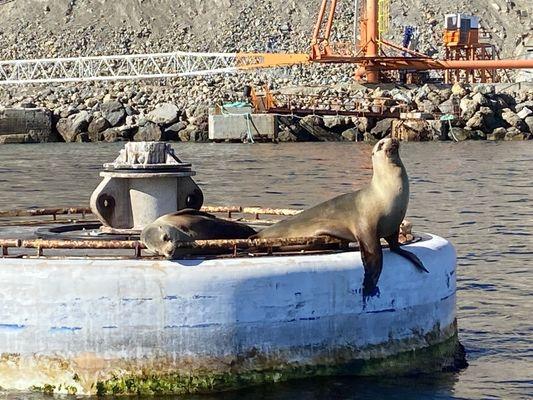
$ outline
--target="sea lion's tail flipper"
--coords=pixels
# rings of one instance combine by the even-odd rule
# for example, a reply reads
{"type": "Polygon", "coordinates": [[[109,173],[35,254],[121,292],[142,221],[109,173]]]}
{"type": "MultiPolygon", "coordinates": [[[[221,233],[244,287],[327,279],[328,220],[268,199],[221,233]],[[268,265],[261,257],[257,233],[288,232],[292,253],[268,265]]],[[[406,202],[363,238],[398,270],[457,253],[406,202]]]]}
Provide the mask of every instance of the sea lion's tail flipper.
{"type": "Polygon", "coordinates": [[[420,271],[424,272],[429,273],[429,272],[423,264],[421,260],[413,253],[398,247],[399,248],[392,249],[391,247],[391,251],[396,252],[394,253],[398,254],[412,262],[420,271]]]}
{"type": "Polygon", "coordinates": [[[399,232],[396,232],[395,234],[385,238],[389,245],[391,251],[407,259],[413,263],[420,271],[424,272],[429,273],[429,272],[425,267],[420,259],[413,253],[403,249],[401,249],[400,244],[398,240],[399,232]]]}
{"type": "Polygon", "coordinates": [[[380,240],[374,235],[366,235],[366,237],[357,237],[359,243],[361,255],[365,272],[363,284],[363,297],[367,297],[374,296],[377,292],[378,294],[377,285],[382,269],[383,263],[383,255],[380,240]]]}

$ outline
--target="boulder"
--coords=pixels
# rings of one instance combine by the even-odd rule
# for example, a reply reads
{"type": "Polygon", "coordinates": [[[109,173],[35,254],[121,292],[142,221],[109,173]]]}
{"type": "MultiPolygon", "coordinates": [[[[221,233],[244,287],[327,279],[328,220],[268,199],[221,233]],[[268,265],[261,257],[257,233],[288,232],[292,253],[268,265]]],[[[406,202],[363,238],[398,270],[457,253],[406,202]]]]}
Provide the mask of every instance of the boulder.
{"type": "Polygon", "coordinates": [[[533,109],[533,100],[529,100],[516,105],[515,109],[517,113],[519,113],[525,108],[533,109]]]}
{"type": "Polygon", "coordinates": [[[476,93],[472,98],[472,100],[481,106],[485,106],[489,105],[489,101],[484,95],[480,93],[476,93]]]}
{"type": "Polygon", "coordinates": [[[298,141],[298,137],[293,133],[289,127],[286,127],[278,132],[278,140],[281,142],[296,142],[298,141]]]}
{"type": "Polygon", "coordinates": [[[455,127],[450,131],[449,135],[452,140],[459,141],[463,141],[471,139],[475,135],[471,130],[467,130],[459,127],[455,127]]]}
{"type": "Polygon", "coordinates": [[[126,112],[121,102],[115,101],[109,101],[101,104],[100,109],[103,117],[109,122],[109,126],[113,127],[121,125],[124,121],[126,116],[126,112]]]}
{"type": "Polygon", "coordinates": [[[438,107],[439,111],[443,114],[447,114],[454,115],[459,106],[459,99],[455,97],[452,97],[447,100],[441,103],[438,107]]]}
{"type": "Polygon", "coordinates": [[[473,100],[466,97],[461,99],[460,104],[461,116],[463,120],[468,120],[473,117],[476,112],[478,111],[479,105],[478,103],[473,100]]]}
{"type": "Polygon", "coordinates": [[[529,132],[533,134],[533,116],[528,116],[530,117],[525,118],[525,124],[528,126],[529,132]]]}
{"type": "Polygon", "coordinates": [[[497,128],[491,133],[492,134],[487,135],[487,140],[494,141],[504,140],[507,133],[507,131],[505,128],[501,127],[497,128]]]}
{"type": "Polygon", "coordinates": [[[481,130],[485,132],[491,132],[495,129],[500,125],[496,119],[493,112],[490,108],[486,107],[481,107],[480,110],[475,113],[474,116],[467,121],[466,126],[467,127],[473,130],[481,130]]]}
{"type": "Polygon", "coordinates": [[[346,125],[346,123],[345,118],[338,116],[325,116],[324,118],[323,116],[324,127],[328,128],[329,129],[333,129],[341,127],[346,125]]]}
{"type": "Polygon", "coordinates": [[[494,85],[490,85],[480,84],[473,87],[473,93],[475,94],[490,95],[495,93],[495,87],[494,85]]]}
{"type": "Polygon", "coordinates": [[[393,118],[384,118],[386,119],[379,120],[376,125],[370,132],[374,138],[379,139],[381,139],[389,135],[390,135],[392,128],[392,124],[395,119],[393,118]]]}
{"type": "Polygon", "coordinates": [[[100,134],[106,130],[106,129],[110,127],[109,123],[105,118],[101,117],[97,118],[94,118],[89,125],[87,130],[88,130],[89,137],[92,142],[96,142],[102,140],[102,135],[100,134]]]}
{"type": "Polygon", "coordinates": [[[110,128],[101,133],[102,137],[101,141],[102,140],[106,142],[115,142],[120,141],[124,138],[122,138],[122,134],[118,129],[114,128],[110,128]]]}
{"type": "Polygon", "coordinates": [[[163,103],[158,106],[146,116],[147,120],[160,125],[170,125],[178,121],[180,114],[178,107],[173,104],[169,103],[163,103]]]}
{"type": "Polygon", "coordinates": [[[375,120],[371,120],[367,117],[359,117],[357,120],[357,124],[354,120],[355,127],[362,133],[368,132],[375,126],[374,121],[375,120]]]}
{"type": "Polygon", "coordinates": [[[507,129],[507,132],[504,140],[509,141],[521,141],[526,139],[526,135],[522,131],[515,127],[511,127],[507,129]]]}
{"type": "Polygon", "coordinates": [[[510,109],[506,109],[502,110],[502,119],[511,127],[517,128],[519,131],[524,132],[528,131],[528,128],[524,121],[514,112],[510,109]]]}
{"type": "Polygon", "coordinates": [[[528,117],[533,115],[533,111],[529,108],[527,107],[523,107],[518,113],[517,111],[517,116],[523,120],[524,120],[528,117]]]}
{"type": "Polygon", "coordinates": [[[426,120],[407,120],[403,121],[399,120],[394,120],[392,126],[393,137],[395,137],[402,141],[427,141],[433,139],[433,135],[426,120]]]}
{"type": "MultiPolygon", "coordinates": [[[[82,134],[87,132],[87,129],[91,121],[91,117],[87,111],[82,111],[65,118],[61,118],[57,123],[56,128],[59,133],[65,142],[85,141],[85,138],[81,139],[78,139],[78,136],[82,134]]],[[[87,136],[87,142],[89,139],[88,134],[87,136]]]]}
{"type": "Polygon", "coordinates": [[[465,87],[462,83],[455,83],[452,88],[452,94],[458,96],[462,97],[466,95],[468,93],[465,87]]]}
{"type": "Polygon", "coordinates": [[[349,141],[359,141],[359,136],[360,134],[358,129],[354,128],[351,128],[346,130],[340,135],[346,140],[349,141]]]}
{"type": "Polygon", "coordinates": [[[151,122],[147,122],[144,126],[139,127],[138,132],[134,135],[133,140],[136,141],[163,141],[164,137],[163,133],[160,127],[156,124],[151,122]]]}

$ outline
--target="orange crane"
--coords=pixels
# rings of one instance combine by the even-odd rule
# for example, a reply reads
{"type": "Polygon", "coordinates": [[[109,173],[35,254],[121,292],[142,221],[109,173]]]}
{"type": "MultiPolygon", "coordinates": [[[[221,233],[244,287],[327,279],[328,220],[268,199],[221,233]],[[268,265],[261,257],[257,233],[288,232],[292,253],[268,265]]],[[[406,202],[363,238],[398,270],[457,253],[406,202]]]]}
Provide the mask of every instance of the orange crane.
{"type": "MultiPolygon", "coordinates": [[[[476,52],[470,51],[471,56],[461,59],[439,60],[406,48],[388,41],[381,37],[382,25],[387,22],[380,13],[380,7],[388,7],[388,0],[359,0],[359,43],[335,43],[331,41],[332,28],[334,23],[338,0],[322,0],[312,37],[309,61],[320,63],[352,63],[359,66],[355,75],[356,79],[361,80],[365,79],[369,83],[379,83],[381,79],[381,72],[386,71],[413,70],[417,71],[430,70],[452,70],[479,71],[502,69],[522,69],[533,68],[533,60],[529,59],[516,60],[512,59],[502,60],[488,59],[484,57],[478,59],[476,52]]],[[[467,48],[478,45],[476,43],[463,43],[463,47],[467,48]]],[[[479,74],[483,77],[481,81],[487,80],[489,75],[485,74],[479,74]]],[[[456,43],[444,43],[448,46],[456,43]]],[[[298,55],[299,59],[304,55],[298,55]]]]}

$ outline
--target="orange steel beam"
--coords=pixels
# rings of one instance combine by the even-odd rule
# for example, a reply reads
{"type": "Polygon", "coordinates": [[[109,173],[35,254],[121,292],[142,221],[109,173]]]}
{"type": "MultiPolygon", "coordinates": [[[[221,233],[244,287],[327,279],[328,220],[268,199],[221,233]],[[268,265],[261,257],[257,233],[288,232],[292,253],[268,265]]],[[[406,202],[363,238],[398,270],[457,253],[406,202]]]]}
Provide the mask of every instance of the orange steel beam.
{"type": "Polygon", "coordinates": [[[424,59],[411,59],[407,58],[401,59],[394,59],[378,58],[368,61],[360,60],[356,63],[371,65],[371,68],[375,68],[379,70],[401,70],[405,69],[422,70],[480,70],[503,69],[533,69],[533,59],[515,60],[452,60],[448,61],[444,60],[424,59]]]}
{"type": "Polygon", "coordinates": [[[328,18],[326,26],[325,34],[324,38],[327,43],[329,43],[330,36],[333,23],[335,15],[335,12],[337,4],[337,0],[332,0],[330,7],[329,15],[328,18]]]}
{"type": "MultiPolygon", "coordinates": [[[[379,11],[378,0],[366,0],[366,38],[367,42],[365,54],[367,58],[373,58],[379,56],[378,34],[379,30],[378,25],[378,13],[379,11]]],[[[371,67],[367,72],[367,83],[379,83],[379,71],[371,67]]]]}
{"type": "Polygon", "coordinates": [[[310,58],[309,54],[293,53],[236,53],[236,67],[243,70],[257,68],[263,68],[304,64],[308,63],[310,58]]]}
{"type": "Polygon", "coordinates": [[[325,13],[325,11],[327,7],[328,0],[322,0],[322,3],[320,8],[319,13],[315,26],[312,39],[312,43],[311,44],[312,46],[318,43],[321,29],[325,13]]]}

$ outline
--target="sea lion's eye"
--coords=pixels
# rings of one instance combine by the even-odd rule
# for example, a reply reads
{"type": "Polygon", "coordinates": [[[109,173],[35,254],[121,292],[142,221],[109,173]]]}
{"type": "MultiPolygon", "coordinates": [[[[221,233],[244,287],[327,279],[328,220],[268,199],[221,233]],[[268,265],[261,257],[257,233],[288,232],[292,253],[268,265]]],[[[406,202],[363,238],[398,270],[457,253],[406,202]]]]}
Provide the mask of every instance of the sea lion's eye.
{"type": "Polygon", "coordinates": [[[162,240],[165,241],[170,241],[170,239],[169,235],[165,233],[162,237],[162,240]]]}
{"type": "Polygon", "coordinates": [[[378,151],[382,150],[383,144],[385,143],[381,142],[378,144],[377,152],[378,151]]]}

